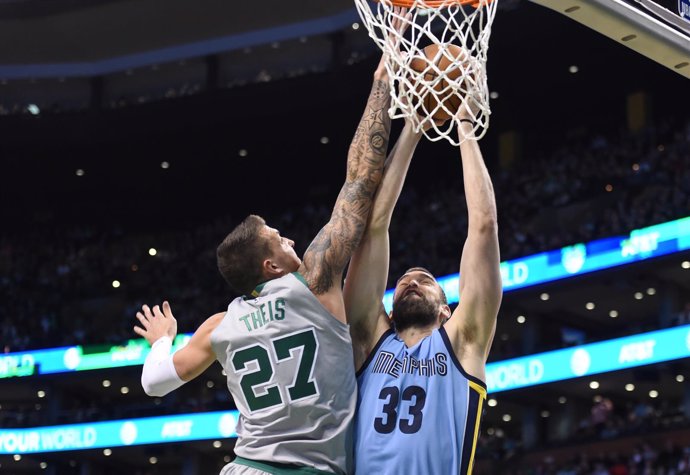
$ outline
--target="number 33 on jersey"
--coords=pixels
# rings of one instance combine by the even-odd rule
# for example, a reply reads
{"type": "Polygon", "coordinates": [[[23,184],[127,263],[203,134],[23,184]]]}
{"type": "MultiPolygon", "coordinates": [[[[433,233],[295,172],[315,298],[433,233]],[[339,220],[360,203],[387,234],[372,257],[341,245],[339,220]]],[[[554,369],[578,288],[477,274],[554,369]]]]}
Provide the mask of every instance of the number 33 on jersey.
{"type": "Polygon", "coordinates": [[[357,376],[359,385],[358,412],[355,441],[356,473],[387,474],[426,474],[430,475],[469,474],[472,470],[483,404],[486,398],[486,388],[483,382],[466,373],[455,356],[445,330],[441,328],[408,349],[392,330],[384,334],[357,376]],[[391,466],[388,461],[396,459],[396,466],[391,466]]]}

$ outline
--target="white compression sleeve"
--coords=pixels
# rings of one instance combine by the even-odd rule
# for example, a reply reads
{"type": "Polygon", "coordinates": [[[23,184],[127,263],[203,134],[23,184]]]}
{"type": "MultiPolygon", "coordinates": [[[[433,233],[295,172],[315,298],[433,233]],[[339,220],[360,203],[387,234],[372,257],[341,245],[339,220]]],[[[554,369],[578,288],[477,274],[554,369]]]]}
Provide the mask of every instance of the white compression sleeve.
{"type": "Polygon", "coordinates": [[[186,383],[178,375],[174,366],[173,357],[171,353],[172,341],[169,337],[165,336],[160,338],[152,345],[151,350],[144,363],[141,380],[142,386],[147,395],[162,397],[186,383]]]}

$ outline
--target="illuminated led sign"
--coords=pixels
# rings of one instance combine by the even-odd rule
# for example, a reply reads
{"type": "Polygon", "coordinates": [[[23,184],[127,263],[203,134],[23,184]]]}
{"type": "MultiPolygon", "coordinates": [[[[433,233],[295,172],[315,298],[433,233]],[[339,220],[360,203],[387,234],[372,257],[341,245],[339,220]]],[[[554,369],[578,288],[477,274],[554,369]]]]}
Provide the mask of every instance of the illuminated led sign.
{"type": "MultiPolygon", "coordinates": [[[[500,268],[504,292],[521,289],[540,284],[556,281],[577,275],[590,273],[690,249],[690,217],[632,231],[629,236],[608,238],[593,241],[586,244],[578,244],[501,263],[500,268]]],[[[457,303],[459,299],[459,276],[454,274],[437,279],[439,283],[445,291],[450,304],[457,303]]],[[[392,309],[393,289],[386,291],[383,302],[388,311],[392,309]]]]}
{"type": "Polygon", "coordinates": [[[228,411],[123,420],[21,429],[0,429],[0,454],[25,454],[105,448],[211,439],[218,439],[236,437],[236,427],[239,415],[238,411],[228,411]]]}
{"type": "Polygon", "coordinates": [[[489,392],[498,392],[619,370],[689,357],[690,353],[690,324],[684,326],[662,330],[564,349],[490,363],[486,367],[486,381],[489,392]]]}
{"type": "MultiPolygon", "coordinates": [[[[690,249],[690,217],[632,231],[629,236],[603,239],[567,247],[501,263],[501,273],[505,292],[511,291],[615,267],[690,249]]],[[[142,365],[149,350],[148,344],[142,339],[136,339],[123,346],[114,346],[105,351],[101,347],[73,346],[0,355],[0,379],[4,378],[110,368],[114,367],[142,365]]],[[[438,279],[451,304],[459,302],[459,276],[455,274],[438,279]]],[[[188,343],[191,334],[177,336],[174,350],[188,343]]],[[[392,305],[392,288],[384,296],[384,304],[390,312],[392,305]]]]}
{"type": "MultiPolygon", "coordinates": [[[[494,393],[657,363],[690,357],[690,325],[678,327],[507,360],[486,364],[486,380],[488,391],[494,393]]],[[[20,429],[0,429],[0,454],[23,454],[177,442],[236,437],[236,428],[239,415],[237,411],[230,411],[145,418],[115,421],[20,429]]]]}

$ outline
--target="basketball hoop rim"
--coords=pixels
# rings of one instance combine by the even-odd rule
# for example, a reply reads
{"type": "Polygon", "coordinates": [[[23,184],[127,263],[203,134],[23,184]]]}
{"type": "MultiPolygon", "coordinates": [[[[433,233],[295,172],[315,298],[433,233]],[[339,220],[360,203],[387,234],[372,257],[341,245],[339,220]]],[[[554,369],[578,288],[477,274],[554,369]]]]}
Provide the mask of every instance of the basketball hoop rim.
{"type": "Polygon", "coordinates": [[[465,6],[470,6],[477,8],[483,4],[485,5],[493,2],[495,0],[374,0],[378,2],[392,5],[397,7],[410,8],[418,7],[417,8],[439,9],[449,7],[456,5],[465,6]]]}

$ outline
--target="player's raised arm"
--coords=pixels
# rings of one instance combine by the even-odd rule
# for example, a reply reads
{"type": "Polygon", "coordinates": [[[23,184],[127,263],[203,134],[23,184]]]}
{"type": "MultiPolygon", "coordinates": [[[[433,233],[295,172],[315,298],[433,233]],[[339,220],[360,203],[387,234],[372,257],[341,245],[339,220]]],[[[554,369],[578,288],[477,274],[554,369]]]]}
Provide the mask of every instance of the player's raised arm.
{"type": "Polygon", "coordinates": [[[382,59],[375,73],[373,85],[362,117],[356,131],[348,153],[346,179],[335,204],[330,220],[321,230],[306,251],[300,270],[311,290],[334,316],[345,323],[345,313],[342,301],[341,279],[343,271],[354,250],[358,246],[371,210],[373,197],[381,181],[390,131],[390,118],[388,112],[390,104],[390,92],[387,73],[382,59]]]}
{"type": "Polygon", "coordinates": [[[154,396],[163,396],[174,390],[203,373],[213,362],[216,358],[211,345],[210,335],[223,318],[224,313],[216,314],[205,321],[194,334],[188,344],[171,356],[172,343],[177,333],[177,324],[167,300],[163,305],[162,312],[158,305],[153,307],[153,311],[145,304],[137,315],[141,327],[135,326],[134,331],[148,341],[152,348],[146,359],[142,372],[142,385],[147,395],[154,396]]]}
{"type": "Polygon", "coordinates": [[[415,133],[411,123],[407,122],[385,165],[383,179],[375,197],[371,214],[363,237],[350,262],[344,288],[345,307],[353,338],[356,370],[360,367],[381,335],[390,327],[382,301],[386,286],[390,259],[388,231],[393,211],[399,197],[415,149],[421,137],[421,133],[415,133]]]}
{"type": "MultiPolygon", "coordinates": [[[[461,361],[470,373],[483,378],[484,374],[484,365],[494,336],[497,315],[502,297],[502,285],[500,273],[500,260],[497,229],[497,212],[493,187],[478,144],[476,140],[465,140],[460,146],[463,171],[465,193],[468,211],[468,235],[462,252],[460,268],[460,303],[445,326],[452,341],[456,352],[462,347],[463,355],[461,361]]],[[[459,126],[465,134],[471,134],[472,127],[470,114],[465,110],[460,112],[464,117],[459,126]]]]}

